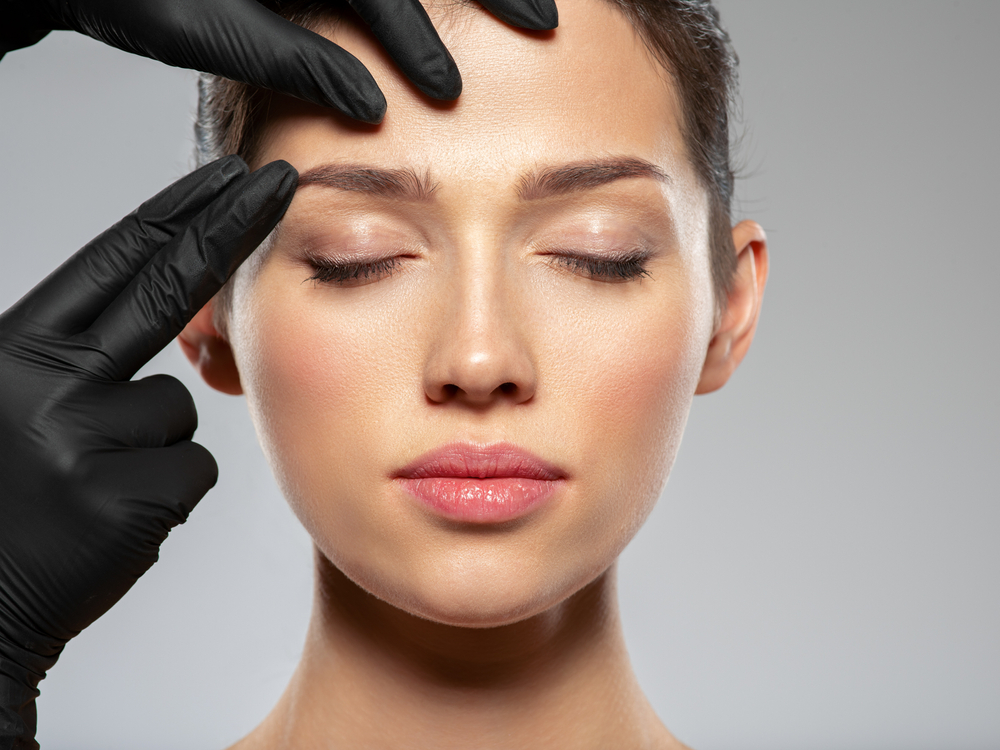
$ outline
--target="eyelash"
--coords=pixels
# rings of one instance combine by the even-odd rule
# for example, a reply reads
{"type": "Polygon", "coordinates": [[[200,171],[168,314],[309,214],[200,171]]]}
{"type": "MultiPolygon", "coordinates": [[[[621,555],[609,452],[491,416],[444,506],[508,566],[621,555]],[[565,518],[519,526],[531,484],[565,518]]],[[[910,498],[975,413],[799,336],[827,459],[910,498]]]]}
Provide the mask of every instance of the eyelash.
{"type": "Polygon", "coordinates": [[[589,257],[569,255],[553,255],[559,262],[574,271],[585,273],[589,278],[614,283],[622,283],[650,275],[646,267],[649,257],[646,253],[635,252],[613,259],[604,259],[589,257]]]}
{"type": "Polygon", "coordinates": [[[400,258],[395,256],[367,263],[336,263],[328,259],[312,258],[308,261],[315,271],[314,275],[306,279],[317,281],[324,284],[349,285],[353,282],[363,283],[380,279],[391,275],[399,264],[400,258]]]}
{"type": "MultiPolygon", "coordinates": [[[[649,256],[642,253],[635,253],[615,259],[603,259],[579,256],[551,254],[558,262],[574,271],[586,274],[590,278],[618,284],[650,275],[646,267],[649,256]]],[[[327,259],[310,258],[309,262],[316,271],[309,279],[325,284],[347,286],[354,282],[361,284],[390,276],[399,265],[400,258],[396,256],[367,263],[335,263],[327,259]]]]}

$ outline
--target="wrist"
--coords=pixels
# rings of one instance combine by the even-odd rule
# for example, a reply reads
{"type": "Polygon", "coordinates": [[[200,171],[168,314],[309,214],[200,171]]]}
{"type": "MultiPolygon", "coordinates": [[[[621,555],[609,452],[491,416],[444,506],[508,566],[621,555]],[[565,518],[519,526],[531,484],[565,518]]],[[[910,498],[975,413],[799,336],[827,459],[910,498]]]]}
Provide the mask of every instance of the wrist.
{"type": "Polygon", "coordinates": [[[0,654],[0,750],[33,750],[38,747],[34,739],[37,726],[37,712],[35,701],[39,694],[37,685],[41,678],[32,672],[0,654]]]}
{"type": "Polygon", "coordinates": [[[17,674],[17,666],[12,670],[11,665],[4,657],[0,656],[0,750],[26,750],[38,747],[34,739],[37,726],[37,713],[35,701],[39,694],[36,681],[34,685],[23,684],[23,674],[17,674]]]}
{"type": "Polygon", "coordinates": [[[0,636],[0,750],[37,750],[38,746],[34,739],[37,725],[37,715],[35,701],[39,694],[38,684],[57,660],[59,653],[45,657],[26,650],[0,636]]]}

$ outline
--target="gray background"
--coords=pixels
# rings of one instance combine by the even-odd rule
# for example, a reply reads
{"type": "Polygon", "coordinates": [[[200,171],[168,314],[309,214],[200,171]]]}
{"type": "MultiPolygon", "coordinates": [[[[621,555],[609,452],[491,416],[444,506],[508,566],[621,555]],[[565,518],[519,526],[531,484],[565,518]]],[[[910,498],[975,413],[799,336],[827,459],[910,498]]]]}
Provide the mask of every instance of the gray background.
{"type": "MultiPolygon", "coordinates": [[[[698,749],[1000,748],[1000,557],[998,343],[1000,256],[994,246],[1000,152],[998,95],[1000,3],[725,2],[719,3],[742,59],[746,178],[740,183],[738,215],[757,218],[770,233],[772,272],[758,338],[745,366],[721,393],[697,398],[680,457],[664,499],[621,561],[625,628],[635,666],[654,704],[677,735],[698,749]]],[[[164,546],[160,562],[116,608],[72,643],[42,688],[39,737],[45,748],[219,748],[248,732],[274,702],[295,665],[310,601],[309,542],[279,495],[257,445],[243,403],[205,388],[173,345],[147,369],[175,373],[193,390],[201,412],[200,440],[217,455],[221,483],[164,546]]],[[[60,32],[0,62],[0,198],[4,251],[0,306],[9,305],[73,250],[190,167],[193,76],[60,32]]]]}

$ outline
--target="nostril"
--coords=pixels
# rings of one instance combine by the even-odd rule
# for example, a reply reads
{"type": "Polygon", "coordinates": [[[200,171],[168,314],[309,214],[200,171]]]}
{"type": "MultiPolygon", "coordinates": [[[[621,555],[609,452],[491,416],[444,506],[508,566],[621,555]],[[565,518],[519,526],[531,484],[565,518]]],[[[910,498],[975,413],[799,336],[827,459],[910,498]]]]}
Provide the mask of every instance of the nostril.
{"type": "Polygon", "coordinates": [[[458,386],[453,384],[446,384],[442,387],[444,398],[454,398],[460,390],[458,386]]]}
{"type": "Polygon", "coordinates": [[[499,390],[506,395],[511,395],[517,391],[517,385],[511,382],[505,382],[499,386],[499,390]]]}

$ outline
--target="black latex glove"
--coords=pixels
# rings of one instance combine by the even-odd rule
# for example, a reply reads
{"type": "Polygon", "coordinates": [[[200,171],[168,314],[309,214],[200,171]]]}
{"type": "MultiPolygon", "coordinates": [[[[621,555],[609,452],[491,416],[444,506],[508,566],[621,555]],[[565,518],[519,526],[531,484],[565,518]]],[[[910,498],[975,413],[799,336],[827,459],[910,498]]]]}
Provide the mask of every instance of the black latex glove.
{"type": "Polygon", "coordinates": [[[217,479],[217,465],[208,450],[190,440],[198,422],[192,396],[176,378],[160,375],[129,381],[136,371],[173,338],[272,229],[290,203],[298,179],[295,170],[285,162],[271,163],[251,175],[239,157],[228,157],[184,177],[95,239],[0,317],[0,750],[34,747],[36,687],[68,641],[116,603],[158,558],[158,549],[172,527],[182,522],[217,479]]]}
{"type": "MultiPolygon", "coordinates": [[[[357,59],[321,36],[285,20],[255,0],[0,0],[0,58],[6,52],[35,43],[53,29],[73,29],[119,48],[175,66],[196,69],[289,94],[320,105],[331,106],[365,122],[378,122],[384,113],[385,100],[372,77],[357,59]]],[[[349,0],[402,70],[423,91],[434,98],[453,99],[461,93],[460,73],[418,0],[349,0]]],[[[537,30],[555,28],[558,18],[554,0],[480,0],[487,9],[509,24],[537,30]]]]}

